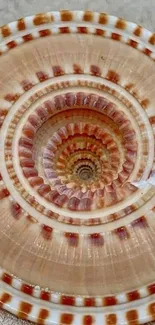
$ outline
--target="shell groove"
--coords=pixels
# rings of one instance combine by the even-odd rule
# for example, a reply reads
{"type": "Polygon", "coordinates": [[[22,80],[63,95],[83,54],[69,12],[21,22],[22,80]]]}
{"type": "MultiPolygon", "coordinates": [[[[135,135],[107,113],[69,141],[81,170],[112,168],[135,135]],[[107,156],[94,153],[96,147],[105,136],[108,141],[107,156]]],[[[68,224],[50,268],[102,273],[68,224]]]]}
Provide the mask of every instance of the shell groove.
{"type": "Polygon", "coordinates": [[[16,311],[18,317],[44,324],[100,325],[105,324],[137,324],[155,319],[154,306],[154,269],[155,265],[154,252],[155,242],[154,233],[155,223],[154,218],[155,210],[154,205],[155,187],[146,183],[155,170],[154,153],[155,114],[154,109],[155,56],[154,35],[140,27],[102,13],[61,11],[35,15],[1,28],[0,59],[1,82],[0,99],[1,154],[0,169],[0,238],[1,242],[0,259],[0,280],[4,289],[0,289],[0,299],[1,307],[16,311]],[[145,183],[144,187],[134,186],[141,181],[145,183]],[[18,30],[15,36],[14,27],[18,30]]]}

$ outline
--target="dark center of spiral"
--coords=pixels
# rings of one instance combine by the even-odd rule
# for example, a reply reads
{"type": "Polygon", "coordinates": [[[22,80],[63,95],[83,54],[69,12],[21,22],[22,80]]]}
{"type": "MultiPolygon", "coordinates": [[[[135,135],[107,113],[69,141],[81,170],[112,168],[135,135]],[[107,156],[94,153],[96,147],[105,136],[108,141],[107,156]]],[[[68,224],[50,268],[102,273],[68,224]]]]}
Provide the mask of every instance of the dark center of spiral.
{"type": "Polygon", "coordinates": [[[94,174],[94,172],[90,166],[82,165],[78,168],[77,173],[78,177],[82,180],[85,181],[91,180],[93,178],[94,174]]]}

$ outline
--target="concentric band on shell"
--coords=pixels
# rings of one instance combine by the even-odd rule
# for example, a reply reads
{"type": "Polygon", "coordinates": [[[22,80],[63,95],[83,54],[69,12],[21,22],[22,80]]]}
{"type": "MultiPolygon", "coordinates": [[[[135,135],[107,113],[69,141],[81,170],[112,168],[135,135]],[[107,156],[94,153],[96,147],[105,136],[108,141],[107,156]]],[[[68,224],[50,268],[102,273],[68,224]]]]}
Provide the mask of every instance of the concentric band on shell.
{"type": "Polygon", "coordinates": [[[1,131],[0,196],[1,219],[0,226],[1,249],[0,254],[0,280],[9,292],[2,292],[0,299],[3,308],[9,307],[18,310],[18,316],[44,324],[73,324],[78,325],[125,324],[138,323],[154,317],[154,241],[154,202],[155,188],[149,184],[143,188],[137,188],[134,182],[145,181],[154,173],[154,127],[155,123],[154,110],[154,99],[155,65],[154,36],[137,26],[104,14],[63,11],[59,13],[40,14],[1,28],[4,45],[0,43],[0,67],[2,74],[0,95],[1,99],[0,117],[1,131]],[[43,309],[42,300],[49,302],[43,309]],[[17,36],[13,30],[15,26],[18,30],[17,36]],[[110,305],[116,308],[111,312],[110,305]],[[94,308],[90,314],[90,307],[94,308]],[[33,296],[33,301],[28,299],[33,296]]]}

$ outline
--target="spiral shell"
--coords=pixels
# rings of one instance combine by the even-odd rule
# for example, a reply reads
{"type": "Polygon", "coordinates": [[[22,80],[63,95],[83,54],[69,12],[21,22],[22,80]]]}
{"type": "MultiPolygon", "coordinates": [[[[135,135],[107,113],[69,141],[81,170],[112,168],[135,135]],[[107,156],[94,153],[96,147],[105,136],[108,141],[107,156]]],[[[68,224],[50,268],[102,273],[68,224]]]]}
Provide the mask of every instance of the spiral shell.
{"type": "Polygon", "coordinates": [[[155,163],[154,159],[155,105],[154,89],[155,77],[155,35],[136,25],[102,13],[61,11],[35,15],[18,21],[1,28],[0,58],[1,83],[0,92],[0,124],[1,128],[0,141],[1,145],[0,178],[0,238],[1,242],[0,257],[0,302],[2,307],[14,313],[19,317],[43,324],[102,325],[138,324],[153,320],[155,316],[155,287],[154,280],[155,258],[154,252],[155,244],[154,232],[155,224],[155,192],[154,181],[155,163]]]}

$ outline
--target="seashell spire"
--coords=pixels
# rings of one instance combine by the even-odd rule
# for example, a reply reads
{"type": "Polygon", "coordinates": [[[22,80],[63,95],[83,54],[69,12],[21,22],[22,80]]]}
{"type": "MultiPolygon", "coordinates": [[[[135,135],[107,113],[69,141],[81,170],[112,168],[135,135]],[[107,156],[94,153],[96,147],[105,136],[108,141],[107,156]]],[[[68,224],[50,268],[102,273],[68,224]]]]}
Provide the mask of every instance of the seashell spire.
{"type": "Polygon", "coordinates": [[[154,159],[155,105],[154,86],[155,82],[154,45],[154,36],[140,27],[102,13],[60,11],[55,13],[39,14],[1,28],[0,57],[1,84],[0,89],[0,263],[0,300],[1,306],[23,318],[43,324],[82,325],[135,325],[155,319],[155,218],[155,187],[154,179],[155,163],[154,159]]]}

